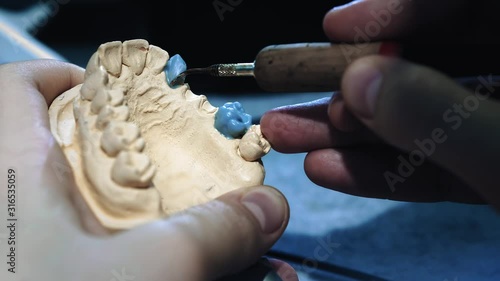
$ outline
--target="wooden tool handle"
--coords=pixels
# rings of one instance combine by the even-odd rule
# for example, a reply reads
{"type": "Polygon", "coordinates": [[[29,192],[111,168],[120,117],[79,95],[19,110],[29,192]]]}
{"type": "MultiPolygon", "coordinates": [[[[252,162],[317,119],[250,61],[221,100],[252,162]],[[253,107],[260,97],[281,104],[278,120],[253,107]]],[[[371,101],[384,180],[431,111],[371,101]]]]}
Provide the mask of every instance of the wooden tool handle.
{"type": "Polygon", "coordinates": [[[350,44],[318,43],[307,43],[276,45],[266,47],[259,52],[256,58],[255,63],[254,75],[257,82],[262,89],[273,92],[309,92],[332,91],[339,90],[341,78],[346,68],[351,62],[360,57],[375,54],[380,54],[393,55],[397,53],[397,45],[390,43],[378,43],[350,44]]]}

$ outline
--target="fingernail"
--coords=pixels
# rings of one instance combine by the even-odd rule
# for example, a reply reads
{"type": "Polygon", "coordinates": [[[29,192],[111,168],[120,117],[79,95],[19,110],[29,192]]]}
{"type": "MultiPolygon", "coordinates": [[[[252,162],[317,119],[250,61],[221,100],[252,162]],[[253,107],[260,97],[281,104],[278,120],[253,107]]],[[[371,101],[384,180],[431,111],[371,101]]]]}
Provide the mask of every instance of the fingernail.
{"type": "Polygon", "coordinates": [[[283,197],[280,193],[270,188],[264,188],[252,191],[243,196],[241,200],[242,204],[253,214],[260,224],[263,233],[268,234],[275,232],[282,226],[285,219],[287,206],[283,197]]]}
{"type": "Polygon", "coordinates": [[[380,91],[383,76],[380,70],[373,66],[368,64],[361,64],[353,67],[357,67],[351,70],[346,78],[348,86],[344,87],[345,93],[345,98],[349,100],[349,104],[353,111],[361,117],[363,118],[370,119],[374,117],[377,98],[380,91]]]}

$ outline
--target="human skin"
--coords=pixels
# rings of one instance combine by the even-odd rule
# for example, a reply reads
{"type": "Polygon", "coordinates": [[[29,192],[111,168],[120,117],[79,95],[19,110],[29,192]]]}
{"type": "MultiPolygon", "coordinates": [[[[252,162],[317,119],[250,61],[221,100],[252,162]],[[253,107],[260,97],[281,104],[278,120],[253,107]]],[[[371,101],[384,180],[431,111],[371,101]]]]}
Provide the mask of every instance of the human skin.
{"type": "MultiPolygon", "coordinates": [[[[221,276],[242,270],[262,256],[283,233],[289,218],[288,204],[280,192],[269,186],[260,186],[237,189],[203,205],[191,208],[172,216],[112,235],[97,235],[87,232],[81,223],[78,205],[84,201],[75,195],[76,187],[71,173],[64,173],[63,177],[57,175],[54,164],[69,165],[49,129],[48,106],[55,97],[83,81],[83,69],[67,63],[49,60],[38,60],[0,65],[0,111],[3,115],[0,122],[2,134],[0,167],[5,175],[9,167],[16,171],[17,179],[16,195],[18,224],[16,231],[17,248],[16,253],[18,269],[14,275],[4,268],[0,272],[0,280],[110,280],[121,274],[143,280],[191,280],[195,281],[214,280],[221,276]]],[[[6,217],[8,190],[3,187],[0,191],[1,216],[6,217]]],[[[289,268],[284,263],[276,262],[278,268],[289,268]]],[[[4,254],[7,244],[2,241],[1,248],[4,254]]],[[[287,280],[295,280],[288,274],[287,280]]]]}
{"type": "MultiPolygon", "coordinates": [[[[500,153],[497,145],[500,139],[499,130],[500,106],[493,96],[500,83],[494,76],[473,77],[467,84],[461,84],[435,69],[401,59],[378,56],[370,56],[353,61],[342,78],[341,91],[328,98],[309,103],[281,107],[267,112],[261,120],[261,127],[264,135],[276,150],[287,153],[308,152],[304,166],[308,177],[317,184],[335,190],[359,196],[407,201],[427,202],[448,201],[471,203],[489,203],[498,210],[500,206],[500,195],[496,175],[500,153]],[[414,170],[409,176],[398,174],[397,167],[402,164],[400,156],[406,159],[417,150],[422,151],[415,142],[434,138],[438,140],[424,162],[413,166],[414,170]],[[389,170],[402,179],[391,186],[384,176],[389,170]]],[[[398,1],[404,9],[398,14],[392,16],[392,21],[370,40],[420,40],[440,38],[469,39],[473,42],[491,43],[493,39],[489,36],[476,36],[488,34],[492,29],[483,29],[492,8],[483,2],[461,1],[398,1]],[[471,20],[471,15],[484,13],[467,28],[468,32],[458,32],[459,28],[471,20]],[[465,15],[464,21],[455,21],[465,15]],[[424,16],[418,16],[428,11],[424,16]]],[[[354,27],[362,27],[374,20],[371,12],[378,12],[387,8],[391,0],[360,0],[329,11],[324,18],[324,32],[334,42],[354,42],[356,34],[354,27]]]]}

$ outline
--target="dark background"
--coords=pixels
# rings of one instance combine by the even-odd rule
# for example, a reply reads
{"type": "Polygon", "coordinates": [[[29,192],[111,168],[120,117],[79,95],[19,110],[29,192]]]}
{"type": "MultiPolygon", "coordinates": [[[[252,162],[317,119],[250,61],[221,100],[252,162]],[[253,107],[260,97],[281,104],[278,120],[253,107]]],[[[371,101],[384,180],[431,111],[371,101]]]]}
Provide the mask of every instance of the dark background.
{"type": "Polygon", "coordinates": [[[296,2],[286,1],[224,0],[194,1],[190,0],[178,1],[165,1],[161,4],[154,1],[105,1],[99,2],[71,1],[67,4],[61,7],[61,11],[37,37],[51,45],[85,42],[89,40],[100,42],[138,38],[146,39],[152,44],[162,47],[171,54],[180,53],[189,64],[204,65],[221,62],[252,61],[259,50],[267,45],[291,42],[327,41],[322,29],[322,17],[335,4],[343,1],[318,1],[314,4],[302,1],[296,2]],[[222,21],[214,7],[214,3],[228,4],[240,2],[229,11],[224,11],[222,21]]]}
{"type": "MultiPolygon", "coordinates": [[[[108,0],[104,1],[90,0],[48,0],[60,2],[58,14],[49,19],[49,23],[31,33],[38,39],[71,61],[84,67],[88,59],[101,43],[117,40],[122,41],[130,39],[146,39],[151,44],[161,47],[171,55],[180,54],[189,67],[201,67],[217,63],[252,62],[259,50],[268,45],[301,42],[319,42],[328,41],[322,30],[322,20],[325,13],[335,5],[348,1],[322,1],[308,2],[239,0],[179,1],[150,1],[108,0]],[[224,5],[238,4],[222,14],[222,21],[214,6],[214,2],[224,5]]],[[[224,91],[260,91],[252,77],[246,77],[220,80],[202,76],[194,76],[187,79],[194,91],[200,86],[203,90],[224,91]]],[[[10,1],[2,6],[14,10],[22,10],[36,1],[10,1]]]]}

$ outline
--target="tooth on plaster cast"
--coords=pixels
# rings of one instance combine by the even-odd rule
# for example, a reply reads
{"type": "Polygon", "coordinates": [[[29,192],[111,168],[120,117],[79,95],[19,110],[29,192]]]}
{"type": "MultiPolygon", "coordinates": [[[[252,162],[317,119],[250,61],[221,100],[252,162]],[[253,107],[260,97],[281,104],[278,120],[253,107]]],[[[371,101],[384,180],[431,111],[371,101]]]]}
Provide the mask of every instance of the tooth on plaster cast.
{"type": "Polygon", "coordinates": [[[165,65],[169,59],[169,55],[168,52],[156,46],[152,45],[150,45],[149,50],[147,54],[146,61],[146,65],[154,75],[160,74],[165,66],[165,65]]]}
{"type": "Polygon", "coordinates": [[[149,158],[145,155],[137,152],[129,151],[121,151],[116,159],[111,172],[112,179],[119,184],[123,186],[128,186],[144,188],[151,186],[151,181],[154,174],[154,166],[152,166],[149,158]]]}
{"type": "Polygon", "coordinates": [[[119,41],[114,41],[106,43],[100,45],[97,52],[99,57],[99,60],[104,68],[108,71],[107,72],[116,77],[120,76],[122,65],[122,43],[119,41]]]}
{"type": "Polygon", "coordinates": [[[104,68],[101,66],[94,72],[86,78],[85,78],[84,82],[81,87],[81,97],[84,99],[91,101],[95,96],[98,89],[102,89],[109,82],[108,77],[104,68]]]}
{"type": "Polygon", "coordinates": [[[130,40],[123,43],[123,64],[129,66],[133,73],[140,75],[144,69],[146,61],[146,57],[149,46],[149,43],[145,40],[139,39],[134,40],[130,40]]]}

